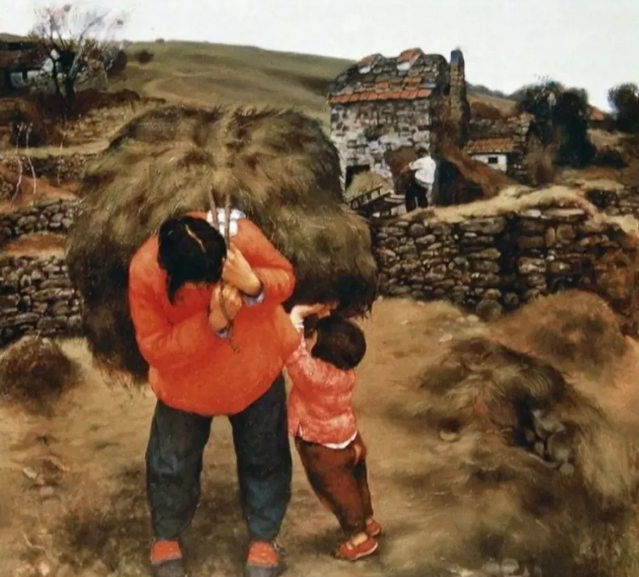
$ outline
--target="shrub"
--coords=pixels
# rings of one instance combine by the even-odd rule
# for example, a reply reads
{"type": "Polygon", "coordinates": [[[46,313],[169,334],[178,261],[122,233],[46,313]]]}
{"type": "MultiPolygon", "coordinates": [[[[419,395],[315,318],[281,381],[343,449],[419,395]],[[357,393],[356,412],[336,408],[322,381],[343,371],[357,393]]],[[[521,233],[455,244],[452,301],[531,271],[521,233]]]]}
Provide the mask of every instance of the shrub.
{"type": "Polygon", "coordinates": [[[150,62],[155,58],[153,52],[144,49],[135,53],[135,57],[137,61],[141,64],[146,64],[150,62]]]}
{"type": "Polygon", "coordinates": [[[33,337],[26,337],[9,348],[5,354],[0,360],[0,396],[14,402],[24,403],[32,408],[39,409],[46,408],[46,403],[58,397],[64,389],[75,383],[77,375],[76,366],[66,355],[57,343],[47,338],[33,337]]]}
{"type": "Polygon", "coordinates": [[[112,78],[123,75],[128,63],[128,56],[124,50],[119,50],[110,65],[107,69],[107,74],[109,78],[112,78]]]}
{"type": "Polygon", "coordinates": [[[618,130],[630,134],[639,132],[639,87],[635,84],[627,83],[615,87],[610,90],[608,96],[609,102],[616,112],[615,123],[618,130]]]}

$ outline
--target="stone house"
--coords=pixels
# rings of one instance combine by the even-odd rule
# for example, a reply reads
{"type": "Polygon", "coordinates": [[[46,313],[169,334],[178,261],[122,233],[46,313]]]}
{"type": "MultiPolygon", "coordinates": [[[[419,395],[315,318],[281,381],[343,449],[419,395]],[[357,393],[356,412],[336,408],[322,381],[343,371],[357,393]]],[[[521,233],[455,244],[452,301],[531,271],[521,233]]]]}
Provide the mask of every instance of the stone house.
{"type": "Polygon", "coordinates": [[[36,50],[4,50],[0,52],[0,89],[3,93],[22,88],[29,85],[35,77],[39,77],[44,62],[41,53],[36,50]]]}
{"type": "Polygon", "coordinates": [[[368,56],[345,70],[332,83],[328,97],[331,113],[331,138],[340,153],[345,190],[357,173],[369,171],[389,179],[393,176],[385,157],[387,153],[406,146],[426,145],[434,158],[438,158],[438,146],[444,129],[459,145],[464,142],[470,117],[470,109],[466,96],[466,86],[463,53],[458,50],[452,51],[450,63],[442,55],[426,54],[419,48],[406,50],[396,57],[385,57],[378,53],[368,56]]]}
{"type": "Polygon", "coordinates": [[[528,113],[498,121],[482,119],[471,121],[469,127],[469,137],[464,147],[464,151],[473,159],[484,163],[516,180],[526,182],[529,177],[525,165],[525,158],[534,148],[542,144],[533,121],[534,117],[528,113]]]}

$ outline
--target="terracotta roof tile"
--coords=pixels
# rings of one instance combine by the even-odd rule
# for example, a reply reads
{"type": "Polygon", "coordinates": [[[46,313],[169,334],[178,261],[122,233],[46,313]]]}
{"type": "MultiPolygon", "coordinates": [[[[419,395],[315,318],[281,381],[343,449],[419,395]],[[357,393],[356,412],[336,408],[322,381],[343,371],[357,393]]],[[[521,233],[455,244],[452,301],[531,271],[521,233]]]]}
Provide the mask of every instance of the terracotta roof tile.
{"type": "Polygon", "coordinates": [[[361,62],[346,69],[335,79],[331,86],[328,97],[331,103],[342,103],[334,99],[338,96],[351,93],[355,90],[380,94],[379,99],[384,100],[402,98],[427,98],[431,93],[431,89],[439,85],[443,81],[448,64],[444,56],[433,54],[424,54],[419,48],[413,48],[403,51],[399,57],[386,57],[379,55],[366,56],[361,62]],[[409,63],[408,67],[398,65],[409,63]],[[416,89],[418,94],[412,94],[416,89]],[[364,66],[369,69],[364,71],[364,66]]]}
{"type": "Polygon", "coordinates": [[[377,53],[376,54],[372,54],[365,57],[361,59],[358,63],[359,66],[365,66],[373,63],[377,58],[381,57],[381,54],[377,53]]]}
{"type": "Polygon", "coordinates": [[[468,141],[465,147],[465,151],[470,154],[510,153],[514,151],[514,140],[511,138],[486,138],[488,139],[472,140],[468,141]]]}
{"type": "Polygon", "coordinates": [[[423,53],[421,49],[417,48],[410,48],[412,49],[403,50],[405,51],[401,52],[398,58],[398,61],[406,61],[411,60],[418,55],[423,53]]]}

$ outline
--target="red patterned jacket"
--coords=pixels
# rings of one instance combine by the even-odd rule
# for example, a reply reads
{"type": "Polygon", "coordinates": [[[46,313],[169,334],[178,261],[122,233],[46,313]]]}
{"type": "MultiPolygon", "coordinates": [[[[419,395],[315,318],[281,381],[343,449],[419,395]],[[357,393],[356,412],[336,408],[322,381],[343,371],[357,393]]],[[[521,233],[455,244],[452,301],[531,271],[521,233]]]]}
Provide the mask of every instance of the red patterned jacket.
{"type": "Polygon", "coordinates": [[[354,370],[342,370],[329,363],[313,357],[307,349],[302,327],[298,349],[288,359],[285,366],[293,386],[289,398],[288,414],[289,432],[292,436],[301,436],[305,441],[326,445],[334,445],[337,449],[354,439],[357,433],[356,419],[352,402],[356,376],[354,370]]]}

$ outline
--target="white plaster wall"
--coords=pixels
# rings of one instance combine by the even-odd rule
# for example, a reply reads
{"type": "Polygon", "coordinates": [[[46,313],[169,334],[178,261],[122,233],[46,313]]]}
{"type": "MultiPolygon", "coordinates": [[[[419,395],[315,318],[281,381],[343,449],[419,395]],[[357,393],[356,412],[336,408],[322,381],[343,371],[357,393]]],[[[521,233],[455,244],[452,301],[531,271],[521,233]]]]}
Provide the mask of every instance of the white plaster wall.
{"type": "Polygon", "coordinates": [[[471,155],[473,159],[483,163],[488,164],[492,168],[499,171],[506,172],[508,167],[507,155],[503,154],[475,154],[471,155]],[[497,164],[489,164],[489,158],[494,158],[495,156],[497,159],[497,164]]]}

